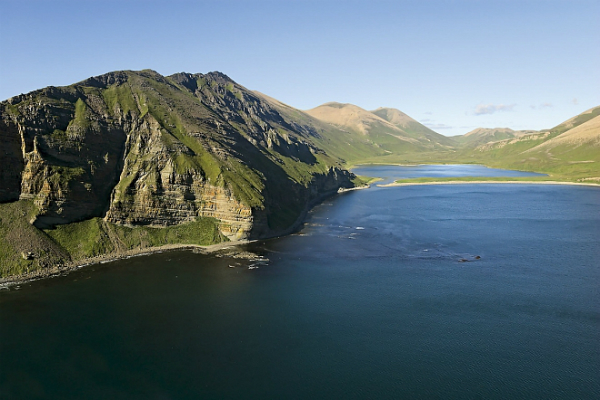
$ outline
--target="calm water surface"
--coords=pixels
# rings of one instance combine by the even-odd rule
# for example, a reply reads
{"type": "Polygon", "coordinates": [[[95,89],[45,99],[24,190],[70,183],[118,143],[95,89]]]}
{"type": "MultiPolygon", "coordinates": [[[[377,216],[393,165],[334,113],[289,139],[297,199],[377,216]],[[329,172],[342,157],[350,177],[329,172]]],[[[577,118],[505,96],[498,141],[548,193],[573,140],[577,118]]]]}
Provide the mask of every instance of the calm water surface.
{"type": "MultiPolygon", "coordinates": [[[[257,255],[254,260],[199,255],[182,250],[87,267],[63,277],[21,285],[20,290],[0,291],[0,399],[54,398],[65,399],[151,399],[414,398],[419,399],[600,398],[600,270],[600,188],[563,186],[483,184],[376,188],[340,194],[314,209],[299,234],[246,247],[257,255]]],[[[393,177],[415,172],[404,167],[372,167],[360,174],[393,177]]],[[[464,175],[466,167],[437,166],[451,176],[464,175]]]]}

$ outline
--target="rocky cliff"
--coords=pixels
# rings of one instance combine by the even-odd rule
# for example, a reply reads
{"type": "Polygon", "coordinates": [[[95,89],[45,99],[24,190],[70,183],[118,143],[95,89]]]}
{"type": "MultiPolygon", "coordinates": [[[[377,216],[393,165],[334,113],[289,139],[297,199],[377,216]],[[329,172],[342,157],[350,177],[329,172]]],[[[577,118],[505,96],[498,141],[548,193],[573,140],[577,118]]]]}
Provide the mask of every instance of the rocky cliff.
{"type": "Polygon", "coordinates": [[[352,187],[353,175],[342,168],[339,160],[327,155],[316,145],[311,132],[280,113],[268,102],[220,73],[196,74],[179,73],[165,78],[152,70],[115,72],[92,78],[67,87],[50,87],[15,97],[0,103],[0,152],[2,159],[0,170],[0,202],[30,201],[35,205],[34,212],[28,214],[29,222],[39,229],[51,229],[57,226],[98,218],[110,224],[125,226],[167,227],[206,218],[214,219],[222,235],[233,240],[265,237],[278,234],[293,225],[312,201],[341,187],[352,187]]]}

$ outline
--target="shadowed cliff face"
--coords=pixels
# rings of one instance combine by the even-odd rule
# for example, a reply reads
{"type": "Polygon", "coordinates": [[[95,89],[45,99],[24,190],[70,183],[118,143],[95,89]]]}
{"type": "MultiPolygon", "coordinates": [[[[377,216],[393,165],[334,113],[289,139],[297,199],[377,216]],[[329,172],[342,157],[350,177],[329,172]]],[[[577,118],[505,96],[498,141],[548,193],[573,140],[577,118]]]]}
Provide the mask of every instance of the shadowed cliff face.
{"type": "Polygon", "coordinates": [[[20,195],[21,178],[21,174],[24,168],[24,164],[21,139],[17,125],[11,124],[7,114],[2,113],[0,121],[0,156],[1,160],[0,173],[0,202],[5,202],[18,200],[20,195]]]}
{"type": "Polygon", "coordinates": [[[3,159],[0,175],[0,203],[31,198],[38,210],[32,221],[39,229],[99,217],[116,224],[162,226],[174,225],[204,217],[217,218],[222,234],[234,240],[273,235],[290,227],[310,202],[341,187],[351,187],[352,174],[342,169],[337,160],[327,156],[315,146],[308,131],[283,116],[268,103],[220,73],[198,74],[178,74],[166,78],[153,71],[122,71],[91,78],[69,87],[50,87],[13,98],[0,104],[0,153],[3,159]]]}

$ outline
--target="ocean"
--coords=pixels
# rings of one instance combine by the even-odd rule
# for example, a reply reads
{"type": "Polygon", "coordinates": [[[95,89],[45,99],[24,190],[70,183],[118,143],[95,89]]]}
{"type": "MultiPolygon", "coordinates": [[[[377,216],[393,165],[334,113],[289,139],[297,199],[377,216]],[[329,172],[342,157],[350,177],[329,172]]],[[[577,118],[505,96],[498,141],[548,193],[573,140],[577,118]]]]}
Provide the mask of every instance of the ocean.
{"type": "MultiPolygon", "coordinates": [[[[373,188],[337,194],[313,209],[299,233],[207,256],[189,251],[172,251],[85,267],[63,276],[25,284],[0,291],[0,398],[5,399],[407,399],[587,399],[600,398],[600,188],[576,186],[497,184],[464,184],[373,188]]],[[[357,168],[356,173],[393,179],[418,176],[526,176],[523,172],[494,170],[478,166],[443,166],[408,167],[386,166],[357,168]]]]}

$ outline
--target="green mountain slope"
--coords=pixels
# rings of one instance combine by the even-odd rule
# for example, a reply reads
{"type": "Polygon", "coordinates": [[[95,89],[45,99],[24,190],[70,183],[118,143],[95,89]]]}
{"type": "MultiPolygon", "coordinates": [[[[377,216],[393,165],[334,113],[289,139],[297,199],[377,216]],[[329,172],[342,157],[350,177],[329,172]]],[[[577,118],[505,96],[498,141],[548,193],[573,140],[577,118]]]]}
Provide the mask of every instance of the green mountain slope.
{"type": "Polygon", "coordinates": [[[575,181],[600,181],[600,107],[595,107],[568,120],[549,130],[545,130],[499,141],[482,144],[472,149],[464,149],[453,156],[458,160],[467,160],[471,162],[478,162],[490,166],[518,169],[548,173],[556,179],[575,181]]]}
{"type": "MultiPolygon", "coordinates": [[[[28,201],[27,219],[40,233],[43,228],[56,248],[53,254],[67,254],[64,264],[84,257],[188,240],[213,241],[267,237],[285,232],[295,224],[312,202],[343,187],[352,187],[353,175],[341,167],[343,161],[317,147],[312,132],[285,118],[267,102],[221,73],[195,74],[183,73],[165,77],[153,71],[116,71],[65,87],[50,87],[0,102],[0,152],[5,155],[0,174],[0,208],[28,201]],[[194,239],[182,231],[169,235],[155,234],[145,229],[165,229],[182,224],[196,224],[210,230],[216,227],[218,233],[194,239]],[[120,226],[131,230],[140,240],[129,241],[120,226]],[[84,223],[85,229],[66,228],[75,223],[84,223]],[[90,238],[81,232],[98,232],[90,238]]],[[[27,268],[47,266],[46,255],[34,246],[29,251],[5,243],[8,258],[27,268]],[[22,251],[33,254],[32,260],[21,258],[22,251]]],[[[1,274],[11,274],[10,263],[5,263],[1,274]]],[[[12,225],[2,219],[9,231],[12,225]]]]}
{"type": "Polygon", "coordinates": [[[469,146],[473,147],[492,142],[509,139],[518,138],[527,134],[536,133],[536,131],[515,131],[509,128],[478,128],[463,135],[453,137],[455,142],[463,146],[469,146]]]}
{"type": "Polygon", "coordinates": [[[311,137],[311,142],[325,151],[325,153],[341,160],[346,164],[353,164],[368,159],[383,157],[390,154],[390,151],[380,144],[376,142],[370,137],[321,120],[304,111],[298,110],[261,93],[255,92],[271,105],[274,108],[291,124],[311,137]]]}
{"type": "Polygon", "coordinates": [[[560,180],[600,182],[600,107],[593,108],[549,130],[536,132],[481,128],[455,140],[438,134],[400,111],[385,107],[370,112],[350,104],[331,103],[303,112],[262,94],[250,91],[219,72],[200,74],[180,73],[165,77],[151,70],[138,71],[118,71],[91,78],[66,87],[49,87],[0,102],[0,278],[23,274],[44,274],[91,257],[121,255],[163,245],[206,244],[281,235],[295,228],[311,204],[341,188],[351,188],[362,181],[344,168],[360,163],[477,163],[490,166],[544,172],[560,180]]]}
{"type": "Polygon", "coordinates": [[[425,139],[434,145],[437,144],[447,147],[453,147],[455,144],[453,138],[447,137],[436,132],[420,123],[404,113],[396,109],[381,107],[371,112],[400,129],[408,136],[421,141],[425,139]]]}
{"type": "Polygon", "coordinates": [[[408,154],[447,150],[451,148],[452,140],[434,132],[396,110],[390,109],[379,109],[379,113],[393,121],[397,121],[397,125],[385,119],[373,112],[368,111],[354,105],[337,103],[324,104],[311,110],[307,110],[306,113],[332,126],[369,141],[375,146],[383,150],[385,158],[404,156],[408,154]],[[392,117],[397,117],[401,114],[406,117],[401,121],[392,117]]]}

